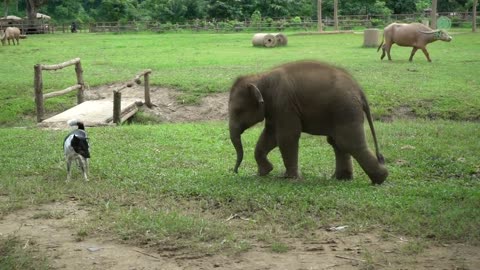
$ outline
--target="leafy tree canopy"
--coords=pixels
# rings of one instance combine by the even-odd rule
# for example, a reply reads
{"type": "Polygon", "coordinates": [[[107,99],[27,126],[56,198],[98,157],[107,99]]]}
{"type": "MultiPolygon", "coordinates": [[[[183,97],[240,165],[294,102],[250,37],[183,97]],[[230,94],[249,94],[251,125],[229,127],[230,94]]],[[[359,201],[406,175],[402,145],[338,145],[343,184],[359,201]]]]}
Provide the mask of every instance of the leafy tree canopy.
{"type": "MultiPolygon", "coordinates": [[[[317,0],[1,0],[0,14],[11,13],[8,15],[26,16],[35,12],[41,12],[50,15],[54,21],[63,22],[117,21],[140,20],[154,20],[164,22],[179,23],[196,19],[237,20],[249,20],[256,10],[262,19],[273,18],[307,17],[316,19],[317,9],[317,0]]],[[[339,15],[371,14],[376,15],[403,14],[421,12],[431,6],[431,0],[358,0],[354,1],[338,0],[339,6],[339,15]]],[[[453,11],[466,11],[472,8],[473,0],[438,0],[438,12],[453,11]]],[[[322,14],[327,17],[333,17],[333,0],[322,0],[322,14]]]]}

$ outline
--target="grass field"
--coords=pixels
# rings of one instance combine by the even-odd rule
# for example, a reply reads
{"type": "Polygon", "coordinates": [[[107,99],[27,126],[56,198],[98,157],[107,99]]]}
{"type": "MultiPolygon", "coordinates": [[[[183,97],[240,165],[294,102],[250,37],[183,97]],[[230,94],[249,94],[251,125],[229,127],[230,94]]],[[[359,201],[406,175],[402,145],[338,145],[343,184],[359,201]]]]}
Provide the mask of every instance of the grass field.
{"type": "MultiPolygon", "coordinates": [[[[54,64],[81,57],[85,81],[91,86],[129,80],[141,70],[148,68],[153,70],[152,83],[178,89],[184,92],[183,99],[194,103],[200,96],[210,93],[227,91],[233,79],[239,75],[267,70],[277,64],[300,59],[318,59],[346,68],[355,76],[366,90],[376,117],[388,116],[397,111],[406,109],[420,117],[460,120],[480,120],[480,95],[477,68],[480,63],[479,39],[477,34],[458,32],[451,43],[437,41],[428,46],[434,63],[428,63],[422,53],[418,52],[412,63],[407,62],[411,49],[395,46],[392,50],[393,62],[379,61],[380,54],[371,48],[362,48],[363,35],[357,34],[302,36],[289,35],[289,46],[271,49],[251,47],[251,34],[193,34],[189,33],[153,34],[78,34],[32,35],[18,47],[4,46],[0,48],[2,58],[0,88],[0,125],[6,126],[25,125],[32,122],[34,113],[33,90],[33,66],[38,63],[54,64]]],[[[73,68],[53,72],[44,72],[44,86],[45,92],[63,89],[76,83],[73,68]]],[[[58,111],[72,105],[76,98],[51,98],[46,103],[47,112],[58,111]]]]}
{"type": "MultiPolygon", "coordinates": [[[[8,46],[0,47],[3,60],[0,66],[0,139],[0,218],[18,209],[39,204],[76,198],[94,211],[90,225],[76,228],[80,236],[105,233],[135,244],[158,243],[211,251],[219,249],[249,250],[249,240],[254,236],[271,245],[273,250],[284,251],[285,245],[278,237],[279,231],[294,237],[307,237],[310,231],[335,224],[348,225],[354,231],[380,230],[443,242],[461,242],[480,245],[480,146],[478,142],[480,111],[480,86],[478,69],[480,62],[480,35],[460,31],[451,43],[436,42],[428,46],[433,63],[428,63],[420,51],[409,64],[410,48],[392,48],[393,62],[380,61],[376,49],[361,48],[363,36],[358,34],[302,36],[290,35],[288,47],[269,49],[251,47],[251,34],[63,34],[30,36],[18,47],[8,46]],[[244,134],[245,160],[237,176],[231,172],[235,159],[235,152],[229,140],[227,124],[222,122],[146,125],[136,124],[110,128],[93,128],[89,130],[92,145],[91,182],[87,184],[81,181],[63,182],[66,176],[61,144],[65,131],[32,129],[34,121],[33,84],[33,65],[37,63],[56,64],[76,57],[81,57],[86,82],[91,86],[129,80],[139,71],[148,68],[153,70],[152,83],[177,89],[183,92],[184,98],[193,102],[210,93],[227,91],[235,76],[264,70],[283,62],[307,58],[323,60],[347,68],[366,89],[375,119],[389,118],[407,110],[409,119],[375,123],[382,152],[385,156],[390,175],[385,184],[372,187],[368,178],[355,163],[355,181],[341,182],[329,179],[334,167],[333,152],[323,138],[305,135],[301,138],[300,165],[304,178],[300,183],[279,178],[283,168],[278,149],[270,155],[275,168],[270,177],[257,178],[253,150],[261,127],[252,128],[244,134]],[[224,220],[235,212],[254,221],[239,227],[230,227],[224,220]]],[[[73,68],[44,75],[44,86],[47,92],[62,89],[74,84],[75,75],[73,68]]],[[[72,96],[46,101],[47,111],[58,111],[73,104],[76,99],[72,96]]]]}

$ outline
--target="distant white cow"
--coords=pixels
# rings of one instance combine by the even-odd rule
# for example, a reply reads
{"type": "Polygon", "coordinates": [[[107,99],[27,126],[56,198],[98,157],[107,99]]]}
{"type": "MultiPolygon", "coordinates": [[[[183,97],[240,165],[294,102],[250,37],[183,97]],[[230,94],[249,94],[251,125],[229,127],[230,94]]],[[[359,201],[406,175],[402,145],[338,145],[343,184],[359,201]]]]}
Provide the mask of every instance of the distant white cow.
{"type": "Polygon", "coordinates": [[[10,45],[10,40],[14,41],[13,42],[13,45],[15,45],[15,40],[17,41],[17,45],[19,45],[20,32],[19,28],[15,27],[8,27],[4,30],[6,31],[0,30],[0,39],[2,43],[2,45],[5,45],[5,42],[8,41],[8,45],[10,45]]]}

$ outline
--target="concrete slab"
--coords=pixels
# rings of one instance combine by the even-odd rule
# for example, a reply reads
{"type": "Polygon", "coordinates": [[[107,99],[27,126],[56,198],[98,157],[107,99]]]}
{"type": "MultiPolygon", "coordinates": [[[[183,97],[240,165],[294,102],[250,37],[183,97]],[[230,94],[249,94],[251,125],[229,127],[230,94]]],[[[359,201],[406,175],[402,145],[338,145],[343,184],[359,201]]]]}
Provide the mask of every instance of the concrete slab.
{"type": "MultiPolygon", "coordinates": [[[[67,121],[71,119],[75,119],[83,121],[86,126],[103,126],[112,124],[113,114],[113,100],[101,99],[103,100],[94,100],[86,101],[61,113],[47,119],[38,124],[41,127],[48,127],[52,128],[67,127],[67,121]]],[[[122,116],[125,112],[125,108],[131,107],[136,101],[136,99],[122,99],[121,105],[122,111],[122,116]]]]}

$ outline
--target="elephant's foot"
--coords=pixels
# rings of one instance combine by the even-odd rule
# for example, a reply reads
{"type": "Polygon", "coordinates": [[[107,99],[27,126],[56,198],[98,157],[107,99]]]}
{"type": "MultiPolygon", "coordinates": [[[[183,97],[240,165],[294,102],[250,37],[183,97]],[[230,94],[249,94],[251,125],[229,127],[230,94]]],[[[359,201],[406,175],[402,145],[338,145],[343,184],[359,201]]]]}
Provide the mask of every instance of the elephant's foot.
{"type": "Polygon", "coordinates": [[[353,172],[349,171],[336,171],[332,177],[338,180],[352,180],[353,178],[353,172]]]}
{"type": "Polygon", "coordinates": [[[297,179],[301,179],[302,177],[300,173],[299,174],[298,170],[294,170],[296,171],[286,171],[283,175],[282,177],[284,178],[297,179]]]}
{"type": "Polygon", "coordinates": [[[389,174],[386,168],[383,167],[380,171],[372,174],[368,174],[369,177],[374,185],[379,185],[383,183],[388,176],[389,174]]]}
{"type": "Polygon", "coordinates": [[[267,163],[269,164],[263,166],[259,166],[258,171],[258,175],[261,176],[265,176],[269,174],[273,169],[273,165],[271,163],[267,163]]]}

